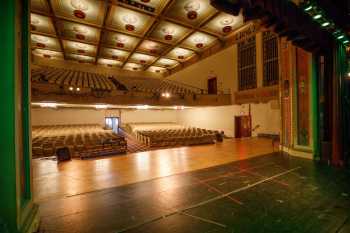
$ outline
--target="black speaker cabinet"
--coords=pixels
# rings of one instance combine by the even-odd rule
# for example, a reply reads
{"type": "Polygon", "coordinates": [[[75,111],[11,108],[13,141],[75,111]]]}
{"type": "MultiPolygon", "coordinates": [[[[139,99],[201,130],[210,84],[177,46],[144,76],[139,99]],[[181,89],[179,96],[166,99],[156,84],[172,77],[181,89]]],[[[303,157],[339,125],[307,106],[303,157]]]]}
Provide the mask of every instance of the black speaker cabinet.
{"type": "Polygon", "coordinates": [[[71,160],[71,155],[70,151],[68,147],[61,147],[56,149],[56,153],[57,161],[59,162],[71,160]]]}

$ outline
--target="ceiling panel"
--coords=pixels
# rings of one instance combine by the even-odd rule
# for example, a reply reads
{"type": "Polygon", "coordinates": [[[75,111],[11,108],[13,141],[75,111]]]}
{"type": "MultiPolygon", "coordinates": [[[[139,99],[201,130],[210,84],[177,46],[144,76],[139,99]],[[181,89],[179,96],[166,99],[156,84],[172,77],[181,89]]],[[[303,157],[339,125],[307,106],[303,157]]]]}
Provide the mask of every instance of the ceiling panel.
{"type": "Polygon", "coordinates": [[[156,73],[163,73],[167,72],[167,69],[163,67],[155,66],[151,66],[146,70],[148,71],[156,73]]]}
{"type": "Polygon", "coordinates": [[[179,22],[183,22],[189,24],[189,25],[198,26],[211,16],[216,13],[216,9],[211,6],[209,0],[176,0],[166,12],[166,16],[175,20],[179,22]]]}
{"type": "Polygon", "coordinates": [[[97,49],[96,46],[88,44],[78,42],[63,40],[63,46],[66,53],[72,53],[89,56],[95,56],[96,54],[97,49]]]}
{"type": "Polygon", "coordinates": [[[210,4],[210,0],[31,0],[31,13],[32,51],[35,56],[57,59],[66,59],[84,62],[88,62],[104,66],[112,66],[134,71],[166,72],[185,62],[191,58],[197,56],[215,44],[220,43],[233,34],[243,23],[243,16],[235,17],[215,10],[210,4]],[[55,51],[63,53],[49,52],[55,51]]]}
{"type": "Polygon", "coordinates": [[[33,50],[35,48],[37,48],[46,49],[59,51],[61,50],[60,45],[58,39],[51,37],[34,34],[32,34],[31,37],[31,42],[33,50]]]}
{"type": "Polygon", "coordinates": [[[88,26],[83,24],[71,22],[69,21],[59,21],[58,24],[58,29],[60,33],[61,36],[67,39],[76,40],[80,40],[78,41],[85,42],[98,43],[100,36],[100,30],[94,27],[88,26]]]}
{"type": "Polygon", "coordinates": [[[168,21],[161,21],[153,31],[150,36],[151,38],[167,43],[173,44],[177,42],[181,39],[185,37],[190,31],[190,29],[168,21]]]}
{"type": "Polygon", "coordinates": [[[216,38],[208,34],[200,32],[195,32],[185,40],[184,41],[182,44],[182,46],[189,47],[187,48],[193,49],[197,51],[202,51],[207,48],[208,48],[215,42],[216,38]]]}
{"type": "Polygon", "coordinates": [[[170,69],[175,67],[180,64],[179,63],[179,62],[175,60],[165,58],[161,58],[154,63],[155,66],[159,66],[164,68],[168,68],[170,69]]]}
{"type": "Polygon", "coordinates": [[[187,60],[191,58],[191,57],[195,55],[195,52],[191,50],[178,47],[177,47],[173,49],[168,53],[167,52],[166,57],[177,60],[182,62],[187,60]]]}
{"type": "Polygon", "coordinates": [[[51,18],[37,14],[31,13],[31,31],[35,33],[38,33],[52,35],[56,35],[55,29],[52,22],[51,18]]]}
{"type": "Polygon", "coordinates": [[[95,58],[90,56],[81,55],[75,54],[67,54],[67,58],[71,60],[77,61],[81,63],[93,63],[95,62],[95,58]]]}
{"type": "Polygon", "coordinates": [[[101,51],[101,57],[107,58],[115,60],[124,61],[126,60],[130,53],[126,51],[117,49],[107,48],[102,48],[101,51]]]}
{"type": "Polygon", "coordinates": [[[137,49],[138,52],[142,52],[155,55],[159,55],[163,53],[168,47],[168,45],[161,43],[149,40],[145,40],[144,39],[137,49]]]}
{"type": "Polygon", "coordinates": [[[50,50],[40,49],[34,49],[33,52],[34,55],[37,56],[49,59],[52,59],[63,60],[63,53],[61,52],[54,51],[50,50]]]}
{"type": "Polygon", "coordinates": [[[121,67],[123,63],[120,61],[108,59],[100,58],[98,60],[98,64],[103,65],[101,66],[114,67],[121,67]]]}
{"type": "Polygon", "coordinates": [[[126,0],[113,0],[112,2],[115,4],[121,4],[127,7],[130,7],[134,9],[140,10],[146,13],[152,14],[156,14],[160,12],[166,5],[169,1],[170,0],[132,0],[134,1],[126,0]]]}
{"type": "Polygon", "coordinates": [[[220,14],[206,24],[206,25],[202,28],[209,31],[220,35],[221,36],[226,36],[230,34],[235,30],[243,25],[243,15],[235,16],[224,13],[220,13],[220,14]]]}
{"type": "Polygon", "coordinates": [[[83,23],[87,23],[97,25],[102,25],[106,8],[106,1],[96,0],[51,0],[53,10],[56,16],[78,21],[83,23]]]}
{"type": "Polygon", "coordinates": [[[135,53],[133,54],[132,54],[129,60],[131,62],[140,64],[144,65],[151,64],[154,60],[155,62],[156,57],[140,53],[135,53]]]}
{"type": "Polygon", "coordinates": [[[134,71],[139,71],[143,70],[143,65],[135,63],[129,62],[125,64],[123,68],[127,70],[134,71]]]}
{"type": "Polygon", "coordinates": [[[105,32],[103,38],[103,43],[109,46],[121,49],[128,50],[133,50],[137,45],[140,39],[139,39],[136,37],[131,36],[120,33],[110,32],[105,32]]]}
{"type": "Polygon", "coordinates": [[[148,29],[151,25],[151,24],[154,20],[154,18],[148,15],[135,11],[125,8],[118,6],[112,6],[111,11],[108,18],[106,22],[106,26],[109,28],[117,30],[125,33],[137,35],[141,36],[145,34],[148,29]]]}

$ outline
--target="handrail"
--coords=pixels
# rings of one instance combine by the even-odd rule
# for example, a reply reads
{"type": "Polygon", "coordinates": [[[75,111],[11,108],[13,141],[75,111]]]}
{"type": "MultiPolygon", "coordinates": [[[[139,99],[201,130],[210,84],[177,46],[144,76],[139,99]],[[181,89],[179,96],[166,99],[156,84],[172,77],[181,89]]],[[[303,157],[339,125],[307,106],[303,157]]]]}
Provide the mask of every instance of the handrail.
{"type": "Polygon", "coordinates": [[[191,88],[197,90],[198,90],[201,94],[203,90],[203,94],[209,93],[208,92],[208,90],[206,89],[201,88],[187,84],[177,81],[168,79],[167,78],[162,81],[165,81],[172,82],[182,86],[191,88]]]}

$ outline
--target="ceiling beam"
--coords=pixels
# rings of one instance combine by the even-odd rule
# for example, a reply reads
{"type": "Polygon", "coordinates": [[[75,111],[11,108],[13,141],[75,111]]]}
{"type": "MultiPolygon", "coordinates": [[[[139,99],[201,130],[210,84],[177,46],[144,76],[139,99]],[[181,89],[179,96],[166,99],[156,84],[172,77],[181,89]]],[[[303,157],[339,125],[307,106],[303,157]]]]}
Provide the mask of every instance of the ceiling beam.
{"type": "MultiPolygon", "coordinates": [[[[110,4],[109,6],[108,4],[108,0],[104,0],[105,2],[104,16],[103,19],[102,28],[105,28],[106,23],[106,19],[108,18],[111,8],[110,4]]],[[[97,64],[99,55],[100,53],[101,45],[102,37],[103,39],[104,30],[101,30],[100,32],[100,36],[98,40],[96,53],[95,58],[95,64],[97,64]]]]}
{"type": "Polygon", "coordinates": [[[52,3],[51,5],[51,0],[47,0],[48,5],[50,12],[52,15],[52,19],[53,23],[52,21],[55,31],[56,31],[56,35],[59,42],[60,47],[63,54],[64,59],[66,60],[66,57],[63,44],[62,39],[61,39],[57,24],[57,20],[55,14],[53,12],[52,3]]]}

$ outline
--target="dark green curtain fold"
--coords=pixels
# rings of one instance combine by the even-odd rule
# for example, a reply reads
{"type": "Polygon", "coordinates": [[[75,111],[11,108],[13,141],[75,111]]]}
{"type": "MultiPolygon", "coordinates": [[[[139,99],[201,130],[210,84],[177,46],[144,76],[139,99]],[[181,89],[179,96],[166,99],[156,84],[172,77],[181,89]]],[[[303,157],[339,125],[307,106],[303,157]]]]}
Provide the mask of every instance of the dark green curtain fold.
{"type": "Polygon", "coordinates": [[[349,164],[350,148],[350,122],[349,113],[350,109],[349,94],[349,81],[346,81],[346,77],[348,69],[348,65],[345,46],[340,43],[338,43],[335,48],[335,55],[334,59],[335,63],[335,75],[336,81],[338,85],[339,97],[338,102],[339,100],[339,113],[335,114],[339,116],[339,128],[338,135],[341,150],[339,159],[343,162],[349,164]]]}

